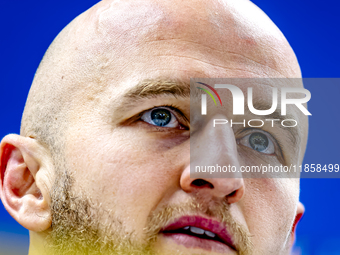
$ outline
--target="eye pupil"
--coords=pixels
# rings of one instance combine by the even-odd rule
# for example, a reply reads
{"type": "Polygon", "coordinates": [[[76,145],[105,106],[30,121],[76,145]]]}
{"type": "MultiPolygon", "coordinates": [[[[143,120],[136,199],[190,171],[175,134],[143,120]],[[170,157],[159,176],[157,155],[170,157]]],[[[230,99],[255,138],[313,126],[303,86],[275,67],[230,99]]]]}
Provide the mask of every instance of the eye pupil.
{"type": "Polygon", "coordinates": [[[261,152],[268,148],[269,142],[267,136],[261,133],[253,133],[249,138],[249,143],[254,150],[261,152]]]}
{"type": "Polygon", "coordinates": [[[171,115],[170,111],[169,111],[165,109],[156,109],[151,112],[151,118],[155,125],[160,126],[164,126],[168,124],[171,120],[171,115]]]}

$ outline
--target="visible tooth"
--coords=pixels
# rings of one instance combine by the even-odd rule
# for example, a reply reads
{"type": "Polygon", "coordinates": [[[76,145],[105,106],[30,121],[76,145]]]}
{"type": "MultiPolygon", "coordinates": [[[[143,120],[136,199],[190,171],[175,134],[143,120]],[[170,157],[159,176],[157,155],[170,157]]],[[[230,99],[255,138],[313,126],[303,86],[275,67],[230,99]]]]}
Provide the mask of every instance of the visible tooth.
{"type": "Polygon", "coordinates": [[[217,235],[216,234],[212,232],[205,230],[205,234],[210,237],[213,238],[217,235]]]}
{"type": "Polygon", "coordinates": [[[193,233],[203,235],[205,231],[202,229],[195,227],[190,227],[190,231],[193,233]]]}
{"type": "Polygon", "coordinates": [[[187,230],[191,227],[187,226],[182,229],[187,230]]]}

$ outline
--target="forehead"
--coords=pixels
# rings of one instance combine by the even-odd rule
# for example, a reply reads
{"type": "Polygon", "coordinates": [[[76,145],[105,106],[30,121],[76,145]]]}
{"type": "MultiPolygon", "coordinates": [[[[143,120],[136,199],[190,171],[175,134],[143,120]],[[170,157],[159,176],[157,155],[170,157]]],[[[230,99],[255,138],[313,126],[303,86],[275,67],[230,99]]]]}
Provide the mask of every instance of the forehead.
{"type": "Polygon", "coordinates": [[[142,80],[161,76],[190,81],[191,77],[296,77],[300,76],[299,68],[294,54],[282,34],[264,13],[250,2],[245,0],[207,1],[169,1],[163,0],[137,1],[103,1],[78,17],[60,33],[47,52],[36,74],[32,92],[37,93],[51,93],[57,97],[62,95],[61,101],[72,105],[78,95],[84,102],[84,95],[90,99],[106,89],[125,89],[124,86],[134,84],[142,80]]]}
{"type": "Polygon", "coordinates": [[[117,99],[141,81],[147,79],[168,78],[189,83],[191,77],[212,77],[216,78],[235,77],[257,78],[262,77],[299,77],[299,70],[294,54],[281,33],[265,14],[249,1],[158,1],[103,1],[76,19],[66,30],[62,32],[53,55],[57,60],[53,62],[53,69],[57,72],[62,71],[61,77],[65,77],[62,90],[68,91],[67,95],[74,95],[71,104],[77,108],[87,102],[91,103],[108,99],[117,99]],[[55,68],[56,62],[60,67],[55,68]]]}
{"type": "Polygon", "coordinates": [[[248,1],[180,1],[123,1],[113,2],[105,1],[82,15],[75,24],[77,35],[72,39],[78,51],[73,52],[77,62],[92,65],[92,75],[101,77],[106,80],[136,76],[138,71],[146,73],[145,68],[149,68],[148,73],[155,71],[154,76],[162,76],[157,70],[164,65],[168,69],[185,71],[189,69],[197,73],[187,74],[188,77],[229,77],[233,76],[242,77],[297,77],[295,56],[281,33],[271,21],[256,7],[248,1]]]}
{"type": "MultiPolygon", "coordinates": [[[[190,77],[209,77],[220,78],[233,77],[248,78],[299,77],[299,69],[294,54],[282,34],[266,15],[249,1],[168,1],[158,0],[156,1],[104,1],[99,4],[78,18],[72,28],[76,33],[72,39],[77,49],[74,53],[75,63],[80,63],[79,68],[86,68],[79,73],[87,73],[78,84],[86,89],[77,91],[82,102],[86,99],[90,100],[105,91],[106,97],[116,99],[145,79],[155,79],[159,77],[167,79],[180,80],[189,84],[190,77]],[[89,97],[83,98],[84,91],[89,97]]],[[[259,85],[255,82],[250,85],[260,88],[254,92],[270,99],[271,87],[288,85],[273,82],[268,79],[259,85]]]]}
{"type": "Polygon", "coordinates": [[[245,43],[256,45],[260,40],[264,42],[274,38],[278,40],[282,39],[282,34],[266,15],[248,0],[229,1],[166,1],[162,0],[146,1],[133,1],[103,2],[83,15],[83,19],[89,23],[96,23],[96,28],[99,36],[99,34],[117,39],[117,35],[126,35],[126,38],[138,40],[147,34],[148,38],[152,33],[156,39],[161,39],[175,37],[189,37],[196,38],[196,41],[207,42],[227,48],[242,46],[229,44],[227,42],[234,41],[240,44],[245,43]],[[92,18],[87,19],[88,15],[92,18]]]}

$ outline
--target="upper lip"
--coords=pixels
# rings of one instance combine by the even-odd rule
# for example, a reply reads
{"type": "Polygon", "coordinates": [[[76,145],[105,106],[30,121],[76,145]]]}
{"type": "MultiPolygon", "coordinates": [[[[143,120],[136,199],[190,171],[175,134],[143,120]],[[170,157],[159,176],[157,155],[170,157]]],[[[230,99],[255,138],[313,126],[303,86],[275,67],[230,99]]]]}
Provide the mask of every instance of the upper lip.
{"type": "Polygon", "coordinates": [[[224,224],[218,221],[211,219],[206,218],[199,216],[182,216],[171,223],[162,229],[161,232],[170,232],[186,227],[186,226],[195,227],[212,232],[217,235],[220,240],[225,244],[232,248],[232,249],[236,250],[236,248],[231,235],[224,224]]]}

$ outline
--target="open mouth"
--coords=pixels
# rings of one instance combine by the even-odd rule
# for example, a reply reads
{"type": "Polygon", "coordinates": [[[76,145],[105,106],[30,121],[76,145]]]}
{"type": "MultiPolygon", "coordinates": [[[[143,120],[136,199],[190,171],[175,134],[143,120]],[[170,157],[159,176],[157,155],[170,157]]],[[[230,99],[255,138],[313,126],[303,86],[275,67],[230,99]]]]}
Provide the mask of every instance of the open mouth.
{"type": "Polygon", "coordinates": [[[226,228],[222,223],[209,219],[199,216],[184,216],[177,220],[173,223],[166,227],[160,232],[166,237],[172,238],[175,242],[188,248],[199,248],[211,251],[225,253],[235,253],[236,249],[231,237],[226,228]]]}
{"type": "Polygon", "coordinates": [[[223,243],[225,242],[214,233],[210,231],[202,229],[197,227],[191,226],[186,226],[178,230],[165,231],[162,233],[166,234],[170,233],[169,234],[173,233],[184,234],[200,238],[210,240],[212,240],[223,243]]]}

